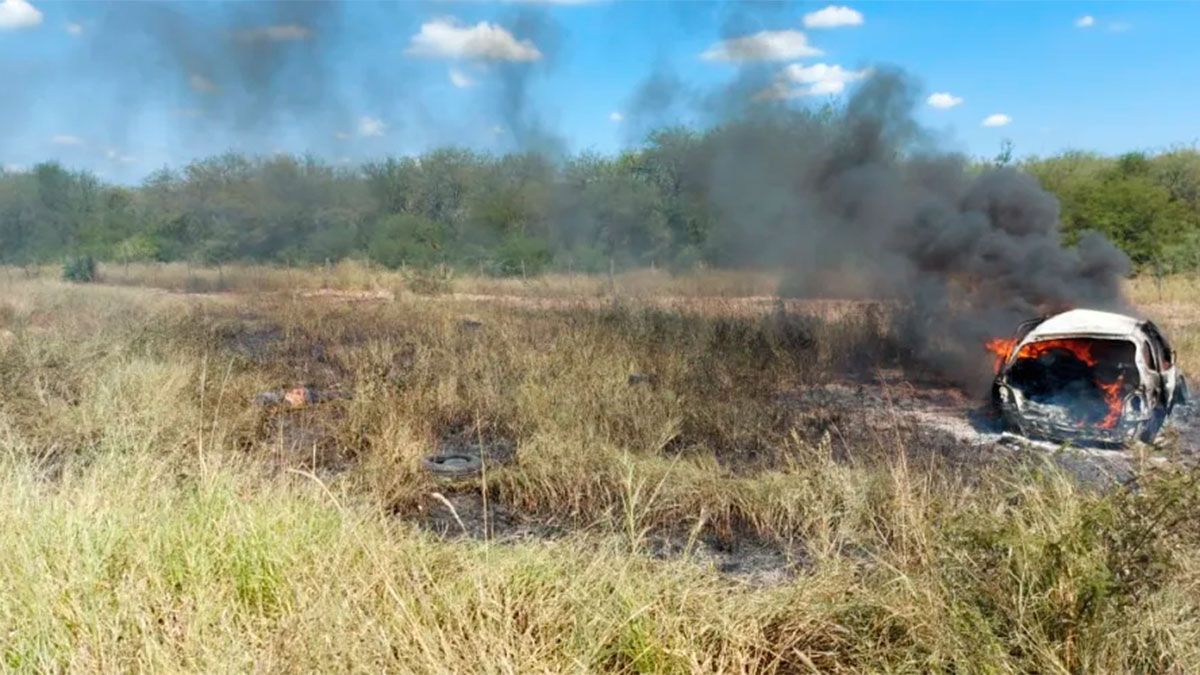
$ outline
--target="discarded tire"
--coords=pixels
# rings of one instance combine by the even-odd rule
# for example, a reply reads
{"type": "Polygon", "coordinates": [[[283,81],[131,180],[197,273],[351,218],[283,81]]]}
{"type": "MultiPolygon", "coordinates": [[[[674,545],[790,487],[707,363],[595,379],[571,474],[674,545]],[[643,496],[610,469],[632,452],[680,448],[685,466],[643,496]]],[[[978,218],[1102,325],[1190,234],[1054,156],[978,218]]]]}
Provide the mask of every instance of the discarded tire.
{"type": "Polygon", "coordinates": [[[463,477],[475,475],[482,470],[482,460],[477,456],[465,454],[444,454],[425,457],[423,461],[423,466],[425,470],[437,476],[452,477],[463,477]]]}

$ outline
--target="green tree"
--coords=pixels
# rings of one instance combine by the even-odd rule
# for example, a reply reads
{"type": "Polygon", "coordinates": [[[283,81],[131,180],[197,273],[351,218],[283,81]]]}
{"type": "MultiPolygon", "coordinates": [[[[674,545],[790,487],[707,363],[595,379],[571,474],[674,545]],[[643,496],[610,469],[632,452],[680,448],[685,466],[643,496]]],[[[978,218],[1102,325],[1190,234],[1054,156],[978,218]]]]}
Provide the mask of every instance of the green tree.
{"type": "Polygon", "coordinates": [[[1143,267],[1160,258],[1166,249],[1178,245],[1185,231],[1183,224],[1189,221],[1189,214],[1181,202],[1173,201],[1166,189],[1156,184],[1144,175],[1130,175],[1119,169],[1098,181],[1093,181],[1074,187],[1070,195],[1072,207],[1064,219],[1064,229],[1068,235],[1075,236],[1085,231],[1094,230],[1104,234],[1125,251],[1137,267],[1143,267]]]}
{"type": "Polygon", "coordinates": [[[427,267],[447,260],[449,251],[447,245],[450,238],[448,228],[444,225],[422,216],[413,214],[399,214],[390,216],[376,223],[367,246],[370,259],[393,269],[406,265],[421,267],[427,267]]]}

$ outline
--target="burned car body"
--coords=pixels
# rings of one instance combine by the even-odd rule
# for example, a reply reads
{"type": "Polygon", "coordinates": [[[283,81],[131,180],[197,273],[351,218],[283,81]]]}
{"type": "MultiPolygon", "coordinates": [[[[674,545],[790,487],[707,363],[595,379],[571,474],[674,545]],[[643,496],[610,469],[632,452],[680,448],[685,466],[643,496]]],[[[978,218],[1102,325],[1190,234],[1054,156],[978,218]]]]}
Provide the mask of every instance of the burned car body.
{"type": "Polygon", "coordinates": [[[987,346],[996,356],[996,375],[992,389],[992,404],[1007,428],[1028,437],[1059,441],[1081,441],[1119,446],[1134,439],[1152,443],[1175,406],[1183,402],[1187,396],[1186,382],[1175,364],[1175,356],[1164,336],[1153,323],[1120,314],[1081,309],[1023,322],[1012,338],[992,340],[987,346]]]}

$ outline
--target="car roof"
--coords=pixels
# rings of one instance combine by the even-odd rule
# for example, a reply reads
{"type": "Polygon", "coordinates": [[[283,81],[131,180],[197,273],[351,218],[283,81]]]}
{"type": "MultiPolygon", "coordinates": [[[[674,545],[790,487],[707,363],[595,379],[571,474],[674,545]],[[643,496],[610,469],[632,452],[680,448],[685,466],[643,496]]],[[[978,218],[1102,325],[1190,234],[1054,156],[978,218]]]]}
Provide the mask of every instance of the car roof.
{"type": "Polygon", "coordinates": [[[1127,338],[1135,334],[1142,322],[1140,319],[1121,314],[1085,309],[1075,309],[1049,317],[1028,333],[1022,342],[1027,343],[1050,337],[1069,335],[1082,335],[1102,337],[1127,338]]]}

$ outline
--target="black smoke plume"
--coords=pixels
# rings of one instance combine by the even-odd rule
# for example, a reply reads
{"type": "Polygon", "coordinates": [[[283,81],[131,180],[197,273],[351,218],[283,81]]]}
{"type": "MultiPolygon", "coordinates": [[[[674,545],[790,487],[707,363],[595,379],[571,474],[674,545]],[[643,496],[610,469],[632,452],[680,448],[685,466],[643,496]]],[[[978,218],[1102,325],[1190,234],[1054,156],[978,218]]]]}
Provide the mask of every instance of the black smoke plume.
{"type": "MultiPolygon", "coordinates": [[[[737,116],[719,122],[693,163],[691,172],[702,179],[724,239],[718,246],[729,263],[781,266],[788,271],[781,293],[794,296],[868,297],[889,300],[895,308],[896,328],[904,344],[919,361],[967,384],[986,376],[986,360],[980,357],[984,340],[1007,333],[1022,319],[1075,306],[1122,310],[1121,281],[1130,269],[1126,256],[1100,235],[1086,235],[1074,246],[1065,246],[1059,231],[1059,203],[1030,176],[1013,168],[997,166],[982,168],[959,155],[938,151],[937,142],[913,119],[920,89],[906,76],[896,70],[878,69],[853,92],[843,107],[800,108],[767,102],[753,106],[735,106],[737,116]]],[[[735,85],[737,101],[747,99],[743,85],[735,85]]]]}

